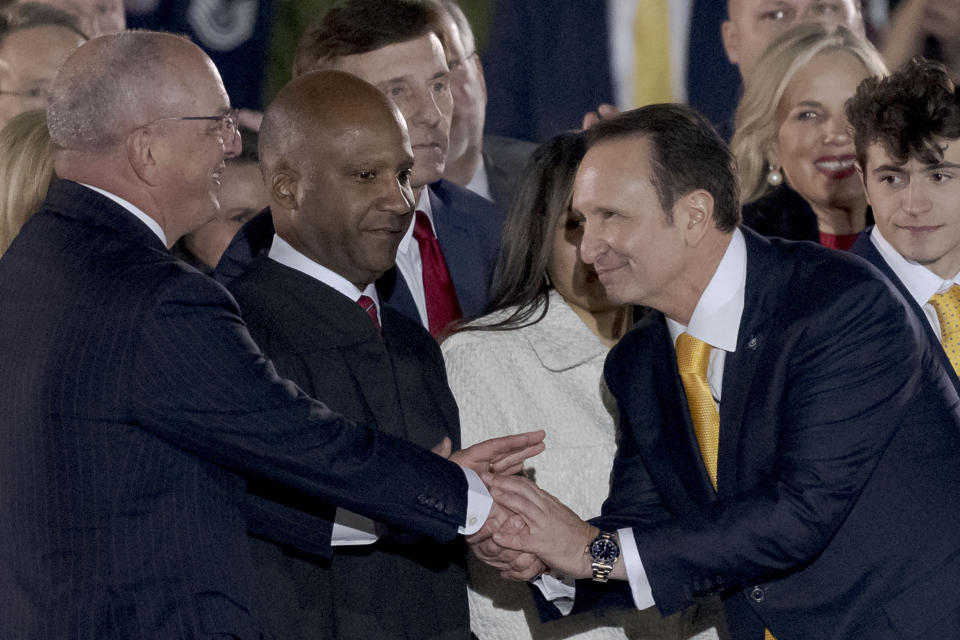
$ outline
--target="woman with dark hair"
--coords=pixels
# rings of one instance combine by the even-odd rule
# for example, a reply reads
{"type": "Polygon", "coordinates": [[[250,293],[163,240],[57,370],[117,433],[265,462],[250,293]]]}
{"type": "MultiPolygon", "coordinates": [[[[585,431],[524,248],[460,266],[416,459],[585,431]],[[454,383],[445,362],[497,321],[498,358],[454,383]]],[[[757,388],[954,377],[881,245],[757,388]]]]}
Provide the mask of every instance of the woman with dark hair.
{"type": "MultiPolygon", "coordinates": [[[[462,446],[486,439],[490,434],[521,433],[535,426],[547,428],[548,450],[527,462],[526,474],[584,518],[597,516],[609,489],[609,478],[616,449],[615,406],[602,382],[602,367],[608,351],[632,324],[633,307],[610,301],[594,270],[579,259],[582,224],[570,205],[574,175],[586,149],[581,132],[570,132],[547,141],[534,152],[518,183],[515,199],[506,220],[500,254],[494,276],[493,301],[488,314],[462,327],[442,344],[451,389],[460,407],[462,446]]],[[[540,625],[527,586],[502,580],[496,571],[472,558],[470,566],[471,628],[480,640],[536,638],[688,638],[713,625],[702,618],[694,622],[679,615],[663,620],[655,610],[611,613],[606,616],[576,616],[540,625]]],[[[713,629],[695,637],[716,638],[713,629]]]]}

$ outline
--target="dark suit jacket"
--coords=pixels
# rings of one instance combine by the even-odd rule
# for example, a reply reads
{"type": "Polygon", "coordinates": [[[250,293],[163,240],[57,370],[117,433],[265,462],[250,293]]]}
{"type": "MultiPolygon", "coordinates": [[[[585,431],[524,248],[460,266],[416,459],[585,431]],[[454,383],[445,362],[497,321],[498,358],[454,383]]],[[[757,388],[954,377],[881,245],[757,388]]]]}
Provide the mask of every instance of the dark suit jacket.
{"type": "MultiPolygon", "coordinates": [[[[496,206],[484,198],[446,180],[429,185],[433,219],[437,237],[451,276],[463,314],[467,317],[478,316],[485,310],[499,247],[502,224],[502,217],[496,206]]],[[[398,269],[394,268],[377,281],[377,288],[382,301],[412,320],[419,322],[419,316],[409,288],[398,269]]]]}
{"type": "Polygon", "coordinates": [[[881,640],[960,637],[960,603],[952,587],[960,582],[960,511],[956,505],[960,489],[960,400],[925,330],[899,294],[858,258],[803,243],[768,241],[746,231],[748,255],[745,305],[735,353],[726,354],[720,414],[718,493],[713,491],[700,457],[666,323],[660,313],[641,321],[611,352],[605,368],[605,379],[618,401],[622,433],[609,496],[598,524],[605,529],[631,525],[659,610],[669,614],[708,594],[722,593],[733,637],[759,640],[766,625],[779,640],[840,638],[881,640]]]}
{"type": "MultiPolygon", "coordinates": [[[[870,227],[861,233],[856,242],[851,248],[850,252],[865,259],[875,267],[895,286],[902,296],[909,304],[910,309],[914,312],[917,319],[927,332],[930,339],[935,344],[939,344],[939,338],[934,332],[927,319],[922,308],[918,305],[904,284],[896,275],[876,248],[870,238],[873,227],[870,227]]],[[[945,352],[941,349],[938,353],[941,357],[941,362],[955,386],[960,392],[960,381],[945,352]]]]}
{"type": "MultiPolygon", "coordinates": [[[[582,116],[602,102],[615,103],[610,60],[606,2],[602,0],[579,0],[575,2],[558,2],[550,0],[498,0],[493,11],[491,31],[483,57],[488,93],[487,132],[509,137],[542,142],[562,131],[581,127],[582,116]]],[[[740,77],[736,67],[728,62],[722,45],[720,27],[726,16],[726,3],[719,0],[694,0],[691,16],[687,77],[688,103],[702,112],[728,137],[732,130],[732,115],[739,97],[740,77]]]]}
{"type": "MultiPolygon", "coordinates": [[[[742,206],[743,225],[762,235],[790,240],[805,240],[820,243],[818,222],[815,212],[803,197],[789,186],[784,184],[762,197],[742,206]]],[[[866,214],[867,225],[873,225],[872,211],[868,206],[866,214]]]]}
{"type": "Polygon", "coordinates": [[[529,142],[489,134],[484,136],[483,143],[483,161],[487,176],[492,199],[504,218],[512,202],[517,183],[536,145],[529,142]]]}
{"type": "MultiPolygon", "coordinates": [[[[459,448],[459,422],[457,406],[449,389],[438,345],[426,330],[387,307],[382,310],[382,339],[360,306],[319,281],[262,256],[231,287],[253,337],[274,362],[280,374],[296,382],[310,395],[328,398],[330,409],[428,449],[447,436],[459,448]]],[[[470,638],[462,544],[413,543],[402,545],[385,538],[370,546],[340,547],[328,558],[311,557],[257,538],[252,541],[254,561],[260,579],[261,607],[268,636],[289,640],[312,638],[470,638]]],[[[251,481],[252,499],[300,505],[307,499],[279,486],[251,481]]],[[[306,528],[329,529],[334,508],[319,503],[300,512],[306,528]]]]}
{"type": "Polygon", "coordinates": [[[261,636],[252,598],[252,574],[244,502],[248,478],[263,478],[391,524],[401,525],[442,540],[452,540],[465,518],[466,482],[458,467],[399,438],[347,421],[281,378],[250,338],[233,299],[220,285],[173,257],[149,229],[114,202],[73,182],[59,181],[0,261],[0,390],[0,506],[0,638],[46,640],[51,638],[158,639],[261,636]]]}

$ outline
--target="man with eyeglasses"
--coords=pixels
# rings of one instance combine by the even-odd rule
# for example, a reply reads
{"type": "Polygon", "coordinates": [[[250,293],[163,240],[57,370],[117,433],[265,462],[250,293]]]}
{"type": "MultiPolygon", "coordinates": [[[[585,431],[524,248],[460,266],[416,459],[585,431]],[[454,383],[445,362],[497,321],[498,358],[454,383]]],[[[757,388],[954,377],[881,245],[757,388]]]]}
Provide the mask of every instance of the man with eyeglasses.
{"type": "Polygon", "coordinates": [[[0,129],[16,115],[25,111],[44,107],[47,89],[57,70],[70,53],[88,39],[80,30],[77,20],[72,15],[53,7],[35,3],[23,3],[0,10],[0,129]]]}
{"type": "Polygon", "coordinates": [[[170,255],[168,246],[215,215],[224,156],[237,152],[239,141],[223,83],[208,56],[184,38],[154,32],[125,32],[89,41],[68,58],[51,86],[47,115],[58,177],[45,201],[0,260],[0,540],[0,636],[6,640],[64,638],[263,638],[254,602],[247,527],[311,554],[330,546],[329,529],[296,530],[279,505],[246,503],[246,480],[256,478],[283,484],[304,498],[297,507],[308,510],[317,499],[444,542],[479,529],[491,512],[490,499],[476,471],[516,472],[523,458],[542,449],[542,432],[491,441],[444,458],[404,441],[348,421],[282,378],[250,338],[232,297],[219,284],[170,255]]]}

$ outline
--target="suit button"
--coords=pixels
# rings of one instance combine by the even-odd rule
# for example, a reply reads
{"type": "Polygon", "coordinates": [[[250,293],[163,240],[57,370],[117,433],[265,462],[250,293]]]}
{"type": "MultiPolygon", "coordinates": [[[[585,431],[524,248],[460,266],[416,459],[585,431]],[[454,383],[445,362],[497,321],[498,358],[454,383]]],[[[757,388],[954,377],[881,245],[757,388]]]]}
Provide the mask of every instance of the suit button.
{"type": "Polygon", "coordinates": [[[437,501],[434,507],[437,511],[441,511],[442,512],[444,508],[444,503],[441,501],[437,501]]]}
{"type": "Polygon", "coordinates": [[[758,603],[762,602],[765,598],[765,592],[760,586],[756,586],[751,589],[750,594],[751,599],[758,603]]]}
{"type": "Polygon", "coordinates": [[[422,494],[417,497],[418,502],[423,505],[427,504],[428,498],[424,495],[422,494]]]}

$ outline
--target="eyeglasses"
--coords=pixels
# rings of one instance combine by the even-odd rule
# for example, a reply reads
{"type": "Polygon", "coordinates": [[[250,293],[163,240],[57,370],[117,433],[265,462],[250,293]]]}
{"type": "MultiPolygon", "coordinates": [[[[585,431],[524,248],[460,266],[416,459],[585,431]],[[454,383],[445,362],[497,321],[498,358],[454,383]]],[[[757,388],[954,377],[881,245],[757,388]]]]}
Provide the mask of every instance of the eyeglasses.
{"type": "Polygon", "coordinates": [[[225,144],[229,145],[235,142],[238,130],[239,109],[232,109],[224,115],[206,116],[185,116],[160,118],[144,125],[145,126],[165,121],[218,121],[218,135],[225,144]]]}

